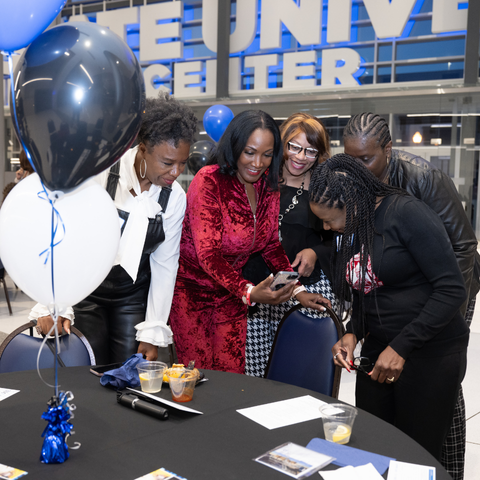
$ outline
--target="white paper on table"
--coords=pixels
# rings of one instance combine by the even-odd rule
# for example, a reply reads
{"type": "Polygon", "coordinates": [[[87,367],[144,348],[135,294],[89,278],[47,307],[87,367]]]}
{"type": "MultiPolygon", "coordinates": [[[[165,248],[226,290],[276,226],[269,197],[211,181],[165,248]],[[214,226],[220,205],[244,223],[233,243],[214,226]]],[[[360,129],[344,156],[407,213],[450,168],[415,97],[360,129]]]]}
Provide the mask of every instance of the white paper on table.
{"type": "Polygon", "coordinates": [[[20,390],[16,390],[4,388],[0,388],[0,401],[1,401],[19,392],[20,392],[20,390]]]}
{"type": "Polygon", "coordinates": [[[170,401],[156,396],[145,392],[134,389],[128,386],[127,389],[152,399],[158,402],[179,410],[197,414],[203,414],[203,412],[185,406],[177,402],[170,401]]]}
{"type": "Polygon", "coordinates": [[[256,422],[270,430],[311,420],[321,418],[319,408],[327,403],[308,395],[304,396],[243,409],[236,410],[237,412],[256,422]]]}
{"type": "Polygon", "coordinates": [[[387,480],[401,480],[407,478],[410,480],[436,480],[436,468],[431,466],[420,465],[396,461],[391,460],[389,466],[388,475],[387,480]]]}
{"type": "Polygon", "coordinates": [[[378,472],[372,463],[368,463],[368,464],[356,467],[348,466],[332,471],[318,472],[324,480],[383,480],[383,478],[378,472]]]}
{"type": "Polygon", "coordinates": [[[322,472],[318,472],[323,479],[324,480],[351,480],[356,479],[355,472],[355,467],[351,466],[347,466],[334,470],[322,472]]]}

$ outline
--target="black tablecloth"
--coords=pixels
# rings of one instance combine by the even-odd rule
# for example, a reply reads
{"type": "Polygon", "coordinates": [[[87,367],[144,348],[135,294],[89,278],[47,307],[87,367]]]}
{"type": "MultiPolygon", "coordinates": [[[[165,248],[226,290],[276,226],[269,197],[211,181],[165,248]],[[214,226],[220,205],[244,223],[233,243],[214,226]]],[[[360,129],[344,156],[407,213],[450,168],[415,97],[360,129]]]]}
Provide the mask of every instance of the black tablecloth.
{"type": "MultiPolygon", "coordinates": [[[[77,407],[73,421],[75,434],[68,439],[68,444],[81,443],[80,450],[70,450],[70,458],[62,465],[43,465],[39,460],[42,443],[41,435],[47,423],[41,417],[54,390],[42,383],[35,371],[0,374],[0,387],[22,390],[0,403],[0,462],[30,472],[27,478],[44,479],[120,479],[131,480],[163,467],[191,480],[264,479],[283,479],[289,477],[251,460],[268,450],[289,441],[305,446],[314,437],[324,438],[321,419],[272,430],[266,429],[235,411],[239,409],[308,394],[328,402],[334,399],[311,391],[269,380],[222,372],[205,371],[208,381],[196,387],[194,400],[186,405],[204,412],[204,415],[177,413],[170,409],[171,415],[167,421],[161,421],[118,405],[115,391],[101,386],[98,378],[90,373],[88,367],[76,367],[59,369],[60,390],[71,390],[76,398],[72,401],[77,407]]],[[[451,479],[435,459],[419,445],[394,427],[360,410],[354,425],[350,446],[393,457],[401,461],[436,466],[438,480],[451,479]]],[[[168,386],[159,395],[171,399],[168,386]]],[[[45,371],[45,376],[52,384],[53,371],[45,371]]]]}

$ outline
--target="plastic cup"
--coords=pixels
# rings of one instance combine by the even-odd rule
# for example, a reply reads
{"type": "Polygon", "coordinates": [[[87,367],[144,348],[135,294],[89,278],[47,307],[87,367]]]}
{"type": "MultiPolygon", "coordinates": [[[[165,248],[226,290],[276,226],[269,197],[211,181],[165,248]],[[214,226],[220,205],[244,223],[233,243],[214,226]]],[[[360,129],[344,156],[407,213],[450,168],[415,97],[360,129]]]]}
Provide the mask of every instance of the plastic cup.
{"type": "Polygon", "coordinates": [[[198,377],[198,373],[184,368],[180,368],[168,373],[169,383],[173,401],[180,402],[188,402],[192,400],[195,387],[198,377]]]}
{"type": "Polygon", "coordinates": [[[355,407],[345,404],[336,403],[320,406],[320,412],[322,417],[325,439],[328,441],[340,444],[347,444],[350,440],[352,430],[354,421],[357,414],[357,410],[355,407]]]}
{"type": "Polygon", "coordinates": [[[167,367],[166,363],[155,361],[146,361],[137,365],[136,367],[138,371],[141,387],[142,391],[146,393],[156,393],[161,391],[163,379],[163,374],[167,367]]]}

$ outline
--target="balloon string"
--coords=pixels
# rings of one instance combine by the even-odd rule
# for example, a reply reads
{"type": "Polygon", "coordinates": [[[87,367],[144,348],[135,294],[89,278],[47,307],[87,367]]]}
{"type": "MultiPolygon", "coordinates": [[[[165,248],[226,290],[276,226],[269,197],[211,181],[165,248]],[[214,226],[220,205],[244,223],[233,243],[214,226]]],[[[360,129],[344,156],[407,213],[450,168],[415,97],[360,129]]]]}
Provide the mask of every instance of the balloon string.
{"type": "MultiPolygon", "coordinates": [[[[48,332],[45,336],[40,346],[37,356],[37,372],[39,377],[42,381],[47,386],[55,389],[55,393],[57,396],[58,389],[58,385],[56,373],[55,369],[55,384],[53,385],[49,384],[42,376],[39,364],[40,357],[44,347],[49,337],[52,333],[55,328],[56,331],[56,324],[55,317],[51,316],[54,318],[54,323],[48,332]]],[[[55,364],[57,364],[57,359],[55,355],[55,364]]],[[[58,331],[55,336],[58,337],[58,331]]]]}
{"type": "Polygon", "coordinates": [[[51,241],[49,246],[38,255],[41,256],[46,255],[44,263],[45,265],[47,263],[51,254],[51,263],[52,289],[53,297],[55,300],[54,284],[53,280],[54,276],[53,267],[53,252],[54,247],[58,246],[63,240],[65,236],[66,230],[65,225],[59,212],[55,207],[54,202],[49,197],[45,197],[45,191],[41,191],[36,194],[42,200],[47,201],[51,204],[52,210],[52,216],[51,241]],[[56,242],[55,240],[56,236],[61,232],[62,236],[56,242]]]}

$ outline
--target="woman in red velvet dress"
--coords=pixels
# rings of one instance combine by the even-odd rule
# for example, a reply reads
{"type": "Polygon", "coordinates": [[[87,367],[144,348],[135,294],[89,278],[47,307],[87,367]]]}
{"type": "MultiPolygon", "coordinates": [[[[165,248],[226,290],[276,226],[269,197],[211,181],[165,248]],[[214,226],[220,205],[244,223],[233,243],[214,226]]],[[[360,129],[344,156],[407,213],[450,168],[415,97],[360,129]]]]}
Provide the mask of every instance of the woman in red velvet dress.
{"type": "Polygon", "coordinates": [[[247,305],[257,302],[272,304],[283,303],[293,295],[306,307],[324,310],[320,303],[330,304],[321,295],[305,292],[303,287],[291,283],[274,292],[269,288],[273,278],[269,277],[256,286],[242,276],[242,268],[252,253],[260,252],[272,272],[292,269],[278,238],[278,224],[279,202],[278,180],[282,149],[279,130],[273,118],[263,111],[245,111],[236,116],[228,126],[213,155],[212,161],[218,163],[203,168],[198,172],[189,188],[180,249],[180,258],[170,320],[179,361],[185,364],[194,359],[197,367],[244,373],[247,320],[247,305]]]}

